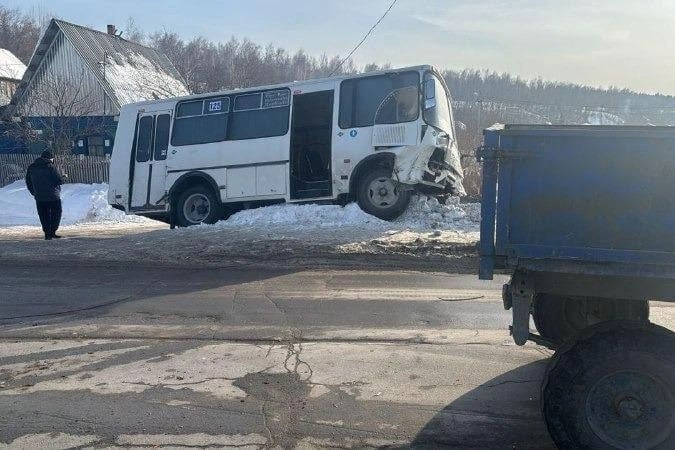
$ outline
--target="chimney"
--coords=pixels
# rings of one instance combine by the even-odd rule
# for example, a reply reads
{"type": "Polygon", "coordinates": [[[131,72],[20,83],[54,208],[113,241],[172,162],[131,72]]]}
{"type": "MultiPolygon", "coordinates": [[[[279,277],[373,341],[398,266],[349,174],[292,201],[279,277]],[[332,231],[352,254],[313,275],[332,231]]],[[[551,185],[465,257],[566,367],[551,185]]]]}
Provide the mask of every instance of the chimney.
{"type": "Polygon", "coordinates": [[[112,35],[116,35],[116,31],[117,31],[115,26],[111,24],[108,24],[107,27],[107,34],[112,35]]]}

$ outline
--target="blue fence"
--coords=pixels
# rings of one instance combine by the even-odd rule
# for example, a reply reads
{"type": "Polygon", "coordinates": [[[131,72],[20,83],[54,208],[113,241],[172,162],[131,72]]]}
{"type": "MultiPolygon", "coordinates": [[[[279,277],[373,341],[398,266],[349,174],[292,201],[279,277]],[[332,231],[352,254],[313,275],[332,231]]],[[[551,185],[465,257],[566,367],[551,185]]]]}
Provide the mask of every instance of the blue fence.
{"type": "Polygon", "coordinates": [[[21,123],[7,122],[0,123],[0,154],[6,154],[39,153],[48,148],[56,153],[68,153],[93,156],[103,156],[112,152],[117,123],[112,116],[93,116],[91,117],[30,117],[22,118],[21,123]]]}

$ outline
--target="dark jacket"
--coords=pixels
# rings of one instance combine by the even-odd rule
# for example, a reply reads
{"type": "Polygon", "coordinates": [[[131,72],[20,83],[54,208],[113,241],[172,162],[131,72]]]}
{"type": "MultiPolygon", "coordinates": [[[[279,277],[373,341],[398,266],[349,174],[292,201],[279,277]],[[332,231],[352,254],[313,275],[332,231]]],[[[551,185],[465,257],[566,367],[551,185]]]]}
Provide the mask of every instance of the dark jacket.
{"type": "Polygon", "coordinates": [[[63,178],[61,174],[54,164],[48,160],[40,157],[34,163],[29,166],[26,176],[26,184],[29,191],[34,196],[36,201],[43,202],[60,200],[61,185],[63,184],[63,178]]]}

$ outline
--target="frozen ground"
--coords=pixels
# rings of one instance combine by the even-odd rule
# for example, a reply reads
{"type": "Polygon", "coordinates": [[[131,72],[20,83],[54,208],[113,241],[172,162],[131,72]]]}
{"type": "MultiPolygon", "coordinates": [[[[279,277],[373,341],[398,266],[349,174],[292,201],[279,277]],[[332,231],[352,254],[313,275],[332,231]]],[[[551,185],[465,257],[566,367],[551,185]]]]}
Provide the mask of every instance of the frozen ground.
{"type": "Polygon", "coordinates": [[[477,241],[480,213],[478,204],[461,204],[454,199],[448,204],[441,204],[435,199],[415,198],[404,215],[394,222],[387,222],[365,214],[355,203],[344,207],[333,205],[279,205],[244,211],[214,225],[205,225],[172,231],[164,224],[134,216],[127,216],[109,207],[106,201],[107,185],[65,185],[63,189],[64,219],[61,234],[70,239],[50,243],[38,242],[40,232],[33,202],[22,181],[0,189],[0,254],[4,257],[44,258],[61,257],[96,259],[100,261],[115,260],[226,266],[244,264],[280,264],[319,265],[330,264],[404,266],[430,265],[442,270],[448,264],[448,270],[472,271],[474,262],[474,248],[477,241]]]}

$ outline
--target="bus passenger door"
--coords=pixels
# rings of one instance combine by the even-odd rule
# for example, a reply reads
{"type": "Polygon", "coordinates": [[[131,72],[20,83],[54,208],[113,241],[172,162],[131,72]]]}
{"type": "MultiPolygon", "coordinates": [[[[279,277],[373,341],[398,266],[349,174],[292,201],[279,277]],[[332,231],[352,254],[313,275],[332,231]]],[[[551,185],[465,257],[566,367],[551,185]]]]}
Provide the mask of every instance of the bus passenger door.
{"type": "Polygon", "coordinates": [[[140,115],[138,121],[135,146],[133,154],[134,167],[131,177],[132,185],[130,191],[130,209],[134,211],[162,211],[167,209],[165,188],[166,170],[166,159],[168,151],[169,135],[171,120],[171,113],[167,111],[140,115]]]}
{"type": "Polygon", "coordinates": [[[293,109],[291,125],[290,178],[290,196],[291,200],[327,198],[332,195],[332,133],[334,90],[293,95],[293,109]]]}

